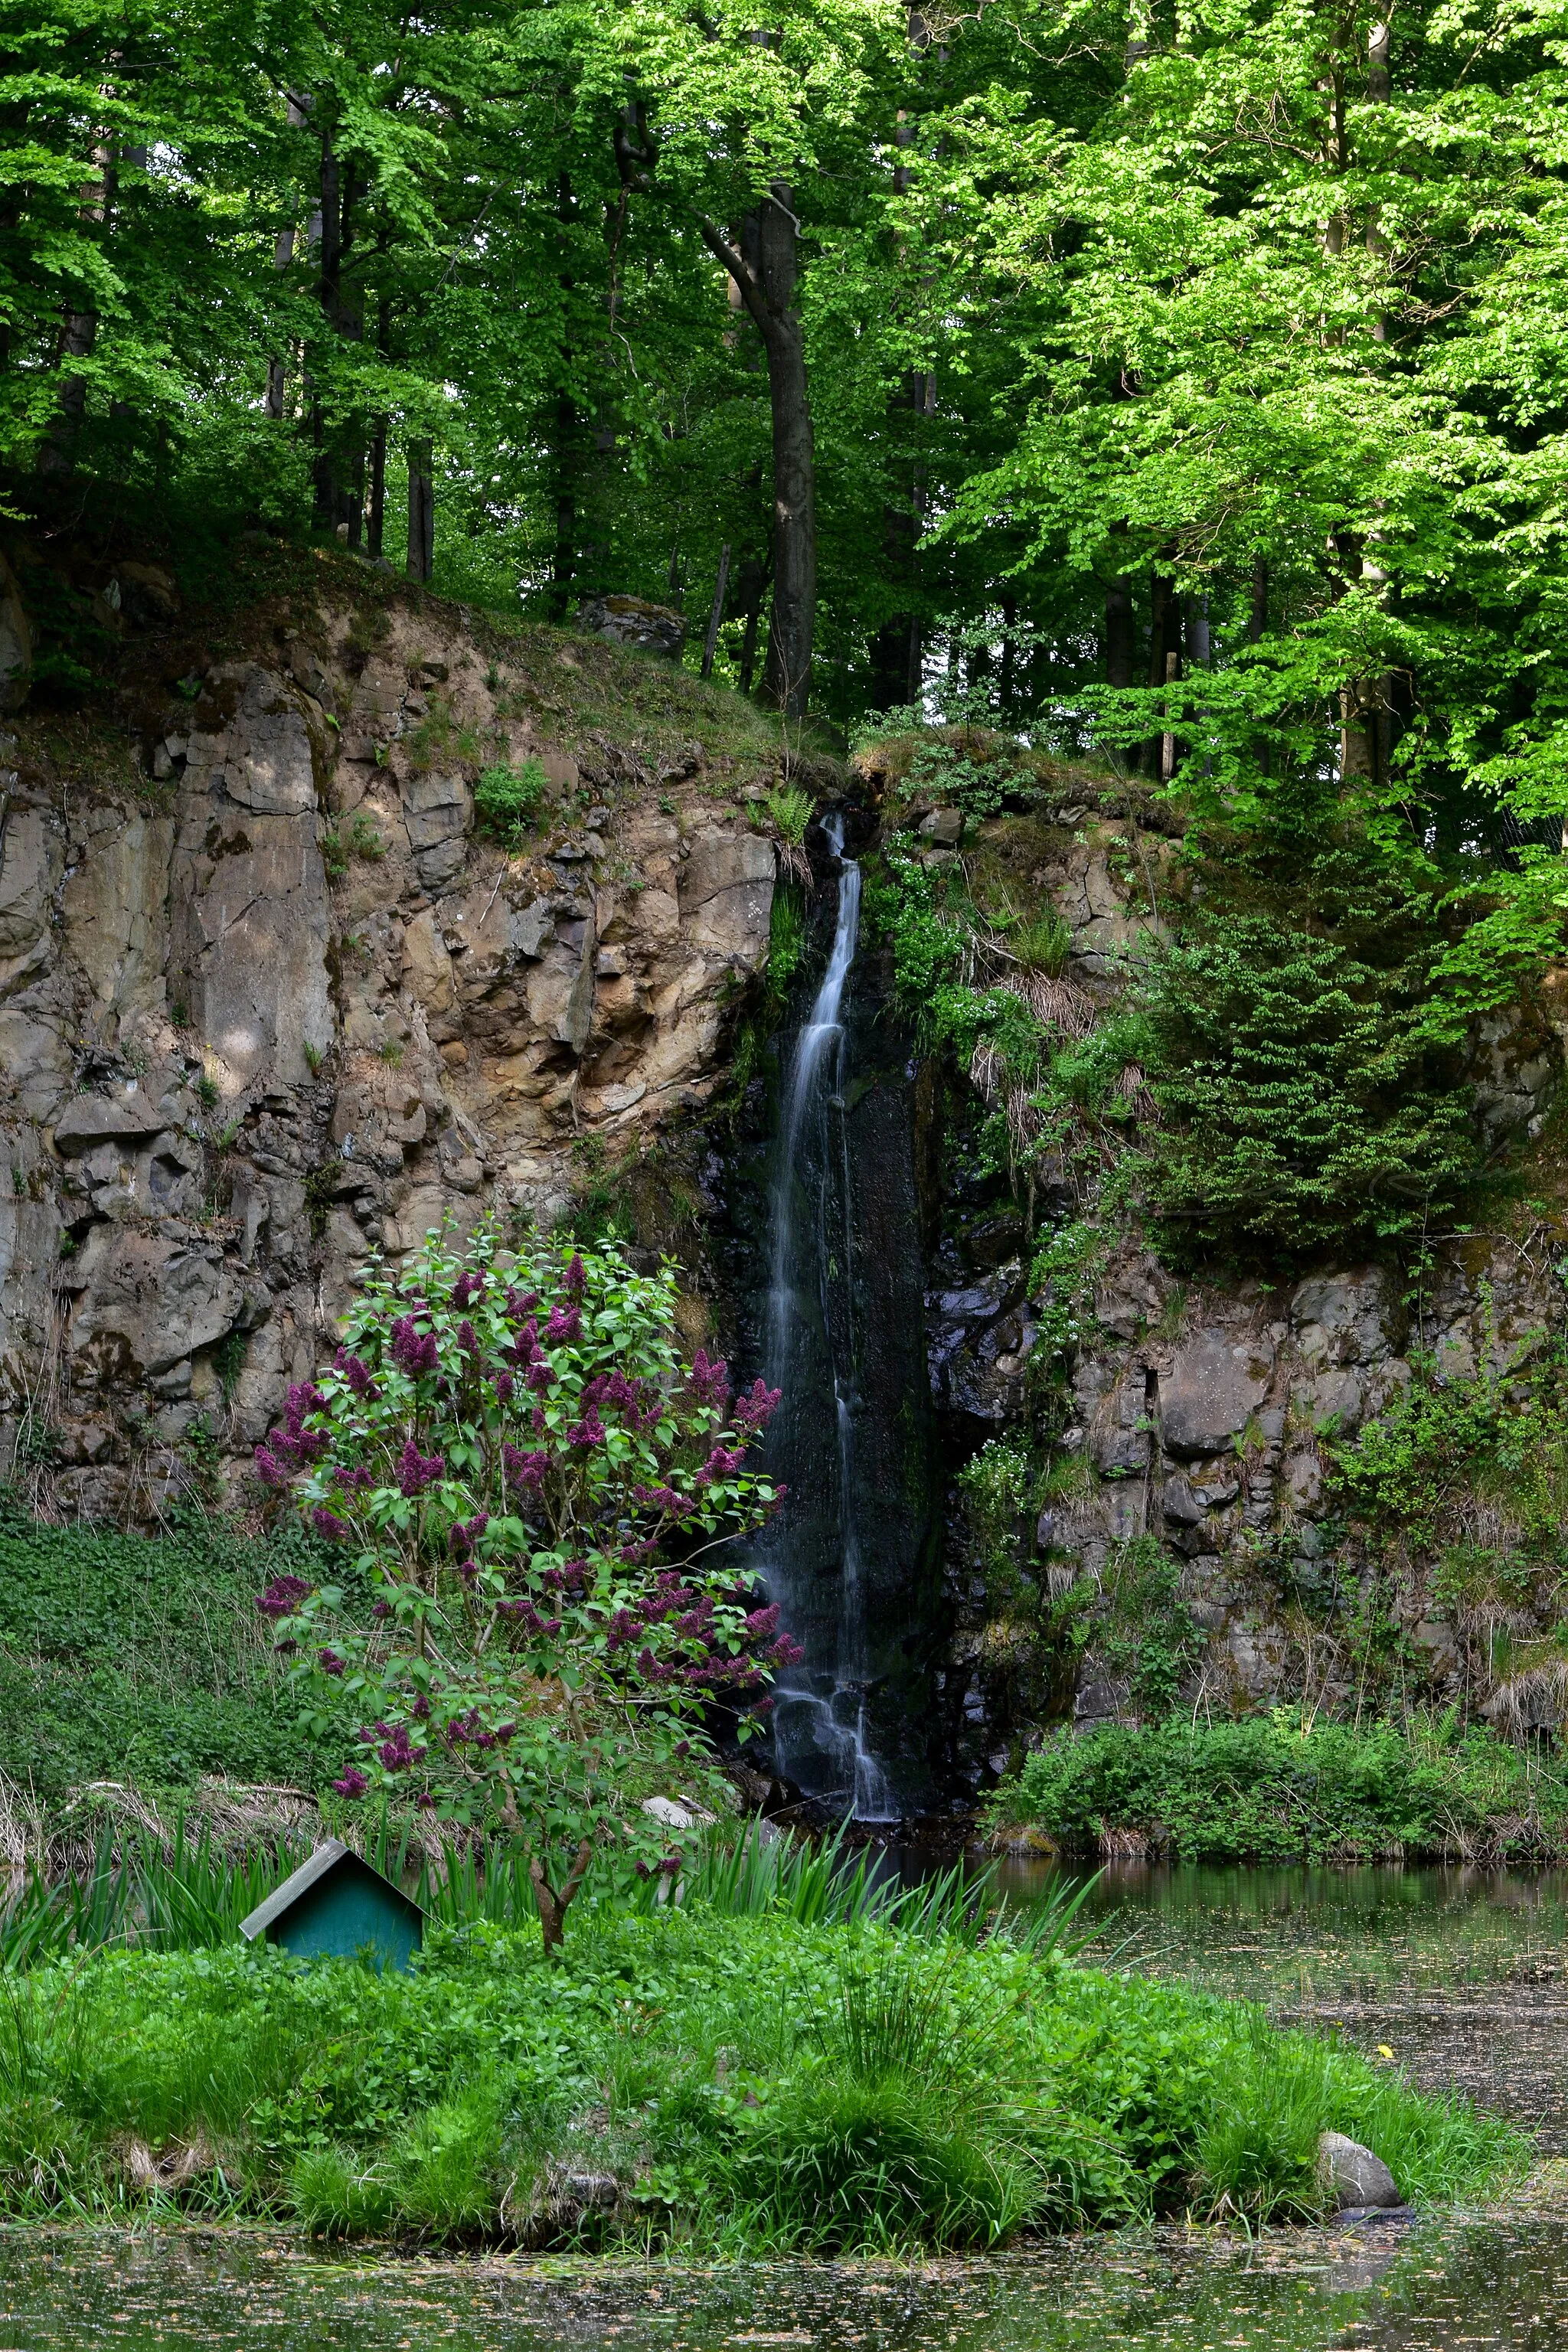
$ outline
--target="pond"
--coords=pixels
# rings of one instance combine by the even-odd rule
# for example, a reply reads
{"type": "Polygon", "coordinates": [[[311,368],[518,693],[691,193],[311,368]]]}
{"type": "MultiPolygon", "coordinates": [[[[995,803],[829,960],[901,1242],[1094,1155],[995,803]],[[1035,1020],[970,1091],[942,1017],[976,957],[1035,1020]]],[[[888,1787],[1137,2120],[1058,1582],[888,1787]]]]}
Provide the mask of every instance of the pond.
{"type": "MultiPolygon", "coordinates": [[[[1177,2228],[1086,2239],[996,2258],[922,2265],[596,2266],[531,2257],[419,2261],[315,2252],[283,2233],[190,2228],[174,2232],[0,2229],[0,2352],[82,2352],[108,2346],[162,2352],[497,2352],[556,2344],[597,2352],[723,2352],[766,2346],[879,2352],[1163,2352],[1177,2346],[1237,2352],[1447,2352],[1459,2346],[1522,2352],[1568,2345],[1568,2162],[1550,2160],[1501,2213],[1266,2233],[1259,2241],[1177,2228]]],[[[1538,2130],[1543,2149],[1568,2149],[1563,2025],[1568,2013],[1568,1876],[1397,1870],[1121,1869],[1100,1878],[1084,1906],[1102,1958],[1265,2001],[1274,2014],[1340,2032],[1372,2053],[1384,2047],[1419,2083],[1462,2085],[1538,2130]]],[[[1039,1901],[1051,1877],[1039,1864],[1006,1863],[1002,1883],[1020,1906],[1039,1901]]]]}

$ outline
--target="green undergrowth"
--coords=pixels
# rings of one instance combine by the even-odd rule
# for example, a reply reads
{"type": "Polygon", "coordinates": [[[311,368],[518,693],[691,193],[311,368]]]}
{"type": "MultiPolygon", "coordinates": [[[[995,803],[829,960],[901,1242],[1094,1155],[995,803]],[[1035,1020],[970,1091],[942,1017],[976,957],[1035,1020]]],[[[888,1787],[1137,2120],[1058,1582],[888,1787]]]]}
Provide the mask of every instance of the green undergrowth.
{"type": "Polygon", "coordinates": [[[1265,1717],[1195,1725],[1185,1717],[1142,1727],[1111,1726],[1080,1737],[1060,1731],[1047,1738],[988,1801],[987,1818],[994,1832],[1027,1824],[1072,1852],[1126,1846],[1128,1834],[1180,1860],[1290,1861],[1474,1857],[1537,1860],[1568,1853],[1568,1769],[1556,1755],[1513,1746],[1481,1727],[1459,1728],[1457,1715],[1352,1727],[1280,1708],[1265,1717]]]}
{"type": "Polygon", "coordinates": [[[271,1576],[297,1565],[298,1541],[249,1539],[213,1518],[152,1539],[97,1527],[48,1528],[11,1508],[0,1512],[0,1773],[12,1784],[13,1801],[57,1809],[71,1790],[102,1779],[177,1790],[209,1773],[248,1782],[314,1786],[327,1762],[300,1731],[298,1702],[284,1689],[255,1600],[271,1576]]]}
{"type": "Polygon", "coordinates": [[[300,1963],[266,1947],[163,1955],[110,1951],[13,1979],[0,2011],[0,2209],[16,2217],[141,2210],[289,2219],[323,2236],[387,2236],[423,2243],[643,2248],[673,2242],[712,2254],[993,2245],[1023,2233],[1186,2211],[1205,2216],[1309,2216],[1321,2206],[1313,2167],[1319,2131],[1335,2127],[1377,2148],[1414,2200],[1473,2193],[1522,2159],[1517,2135],[1458,2101],[1425,2099],[1345,2049],[1268,2028],[1258,2012],[1166,1984],[1094,1972],[1011,1941],[784,1916],[724,1917],[693,1902],[679,1909],[587,1909],[552,1964],[531,1936],[489,1926],[434,1932],[412,1974],[380,1974],[353,1960],[300,1963]]]}

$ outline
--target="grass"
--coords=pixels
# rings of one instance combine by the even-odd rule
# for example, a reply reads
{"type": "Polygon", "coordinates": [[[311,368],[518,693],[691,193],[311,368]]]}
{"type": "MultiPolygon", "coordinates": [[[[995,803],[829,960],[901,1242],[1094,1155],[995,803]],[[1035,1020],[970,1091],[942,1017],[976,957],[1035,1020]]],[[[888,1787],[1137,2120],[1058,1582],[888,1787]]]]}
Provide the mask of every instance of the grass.
{"type": "Polygon", "coordinates": [[[1315,2136],[1329,2126],[1371,2142],[1417,2200],[1473,2192],[1523,2158],[1518,2136],[1458,2102],[1424,2099],[1350,2052],[1266,2027],[1256,2012],[1167,1985],[1098,1973],[1013,1943],[843,1917],[807,1925],[779,1906],[736,1916],[690,1900],[637,1913],[604,1901],[575,1914],[564,1957],[546,1963],[536,1937],[488,1924],[433,1931],[411,1975],[231,1946],[173,1954],[108,1950],[0,1981],[0,2210],[14,2217],[154,2210],[286,2218],[325,2236],[391,2235],[416,2243],[647,2246],[673,2240],[710,2253],[985,2246],[1033,2231],[1184,2211],[1257,2218],[1316,2210],[1315,2136]]]}
{"type": "Polygon", "coordinates": [[[1556,1756],[1514,1747],[1480,1727],[1460,1728],[1456,1717],[1350,1726],[1278,1708],[1268,1716],[1211,1724],[1179,1718],[1142,1727],[1112,1726],[1080,1738],[1060,1732],[1049,1738],[987,1801],[987,1821],[994,1831],[1027,1822],[1071,1852],[1094,1852],[1111,1832],[1135,1832],[1150,1852],[1167,1852],[1179,1860],[1313,1861],[1433,1858],[1541,1860],[1568,1852],[1568,1771],[1556,1756]]]}

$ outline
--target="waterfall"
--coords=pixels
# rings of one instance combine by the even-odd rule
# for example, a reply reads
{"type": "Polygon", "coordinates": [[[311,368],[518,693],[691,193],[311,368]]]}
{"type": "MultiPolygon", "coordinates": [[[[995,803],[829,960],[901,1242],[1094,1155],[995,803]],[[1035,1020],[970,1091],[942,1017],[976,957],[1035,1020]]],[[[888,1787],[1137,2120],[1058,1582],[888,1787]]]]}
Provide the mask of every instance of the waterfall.
{"type": "Polygon", "coordinates": [[[778,1768],[811,1795],[847,1805],[858,1820],[894,1819],[899,1809],[868,1732],[868,1692],[873,1675],[867,1633],[862,1479],[857,1460],[858,1381],[856,1191],[845,1093],[847,1073],[847,1000],[858,940],[861,875],[856,861],[844,857],[844,820],[831,814],[822,827],[838,865],[837,919],[826,972],[795,1045],[785,1080],[771,1200],[772,1244],[765,1330],[765,1375],[783,1399],[769,1441],[769,1467],[793,1488],[756,1568],[787,1629],[804,1643],[805,1654],[774,1688],[773,1741],[778,1768]]]}

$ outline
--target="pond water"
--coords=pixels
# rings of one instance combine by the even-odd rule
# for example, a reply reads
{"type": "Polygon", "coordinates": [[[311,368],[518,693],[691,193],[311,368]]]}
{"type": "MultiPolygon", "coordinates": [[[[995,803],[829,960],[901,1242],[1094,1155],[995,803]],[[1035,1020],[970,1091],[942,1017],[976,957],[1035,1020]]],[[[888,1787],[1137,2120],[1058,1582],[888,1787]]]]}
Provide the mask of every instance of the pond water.
{"type": "MultiPolygon", "coordinates": [[[[1568,2347],[1568,2161],[1550,2158],[1504,2212],[1267,2233],[1258,2240],[1172,2229],[1088,2239],[989,2260],[922,2265],[595,2266],[529,2257],[425,2261],[320,2253],[280,2233],[190,2229],[170,2233],[0,2229],[0,2352],[84,2352],[106,2346],[142,2352],[504,2352],[542,2345],[613,2352],[726,2352],[767,2346],[839,2352],[1339,2352],[1568,2347]]],[[[1460,1872],[1122,1868],[1100,1878],[1084,1906],[1100,1958],[1265,2001],[1274,2014],[1335,2030],[1365,2049],[1386,2045],[1418,2083],[1461,2085],[1537,2130],[1543,2150],[1568,2149],[1568,1874],[1500,1875],[1460,1872]]],[[[1040,1865],[1007,1863],[1002,1882],[1019,1905],[1038,1902],[1051,1880],[1040,1865]]]]}

